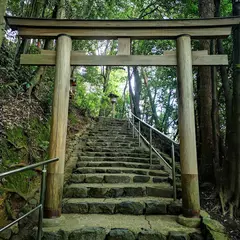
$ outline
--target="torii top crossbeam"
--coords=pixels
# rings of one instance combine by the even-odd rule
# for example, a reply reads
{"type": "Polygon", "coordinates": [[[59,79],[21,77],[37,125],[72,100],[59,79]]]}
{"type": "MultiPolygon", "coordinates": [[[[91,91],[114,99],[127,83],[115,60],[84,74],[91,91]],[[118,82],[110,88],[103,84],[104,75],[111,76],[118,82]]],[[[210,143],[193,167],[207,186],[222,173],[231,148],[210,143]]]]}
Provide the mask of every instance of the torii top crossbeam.
{"type": "Polygon", "coordinates": [[[230,35],[232,26],[240,24],[240,17],[197,19],[167,20],[80,20],[76,19],[72,20],[60,19],[37,19],[29,18],[5,17],[7,24],[14,30],[18,30],[20,36],[24,38],[57,38],[58,35],[63,33],[68,35],[73,39],[115,39],[125,37],[133,39],[175,39],[179,36],[185,34],[190,35],[192,39],[226,37],[230,35]]]}

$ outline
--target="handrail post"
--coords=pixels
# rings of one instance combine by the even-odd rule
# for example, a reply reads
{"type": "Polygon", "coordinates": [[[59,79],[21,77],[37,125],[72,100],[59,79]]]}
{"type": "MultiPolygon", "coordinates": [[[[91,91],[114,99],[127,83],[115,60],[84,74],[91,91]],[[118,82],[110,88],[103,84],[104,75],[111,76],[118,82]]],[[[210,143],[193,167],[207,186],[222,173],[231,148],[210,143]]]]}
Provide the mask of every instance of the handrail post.
{"type": "Polygon", "coordinates": [[[152,128],[150,128],[150,142],[149,140],[150,144],[150,163],[152,166],[152,128]]]}
{"type": "Polygon", "coordinates": [[[138,122],[138,136],[139,140],[138,138],[139,142],[139,148],[141,145],[141,141],[140,143],[141,137],[141,124],[140,126],[141,122],[139,120],[138,122]]]}
{"type": "Polygon", "coordinates": [[[134,130],[135,122],[134,124],[135,120],[133,115],[133,139],[134,137],[134,130]]]}
{"type": "Polygon", "coordinates": [[[39,208],[39,212],[38,227],[37,240],[41,240],[42,238],[42,229],[43,215],[43,211],[45,195],[46,185],[46,175],[47,171],[46,169],[46,165],[43,165],[42,172],[41,186],[40,199],[40,203],[41,207],[39,208]]]}
{"type": "Polygon", "coordinates": [[[175,148],[173,142],[172,144],[172,172],[173,188],[173,198],[175,202],[177,198],[176,183],[176,179],[175,164],[175,148]]]}

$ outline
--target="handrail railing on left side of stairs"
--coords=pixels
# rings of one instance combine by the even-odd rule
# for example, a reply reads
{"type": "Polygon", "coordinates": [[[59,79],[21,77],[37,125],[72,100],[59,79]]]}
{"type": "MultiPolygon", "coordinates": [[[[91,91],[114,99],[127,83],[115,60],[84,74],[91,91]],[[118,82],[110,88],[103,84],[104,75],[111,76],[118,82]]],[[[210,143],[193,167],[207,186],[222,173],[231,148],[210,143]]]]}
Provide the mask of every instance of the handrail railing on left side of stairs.
{"type": "Polygon", "coordinates": [[[37,239],[37,240],[41,240],[42,238],[42,230],[43,214],[44,200],[46,185],[46,177],[47,171],[46,166],[47,164],[55,162],[59,160],[59,158],[55,158],[27,166],[13,170],[7,172],[1,173],[0,174],[0,179],[4,177],[6,177],[16,173],[24,172],[25,171],[34,169],[37,167],[42,166],[42,177],[41,181],[40,198],[40,204],[30,211],[24,215],[12,222],[6,226],[2,228],[0,228],[0,233],[9,228],[21,220],[25,218],[37,210],[39,210],[38,226],[37,239]]]}

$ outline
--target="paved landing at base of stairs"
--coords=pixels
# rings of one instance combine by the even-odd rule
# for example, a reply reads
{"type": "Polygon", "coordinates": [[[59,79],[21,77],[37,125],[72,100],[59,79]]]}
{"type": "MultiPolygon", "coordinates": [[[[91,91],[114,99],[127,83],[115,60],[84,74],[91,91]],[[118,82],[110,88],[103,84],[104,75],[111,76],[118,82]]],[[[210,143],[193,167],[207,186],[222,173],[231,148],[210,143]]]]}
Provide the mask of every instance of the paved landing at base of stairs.
{"type": "Polygon", "coordinates": [[[116,214],[112,215],[93,214],[89,215],[67,214],[63,214],[63,218],[60,222],[58,226],[46,227],[43,228],[44,235],[44,239],[53,240],[70,239],[72,240],[77,239],[90,240],[119,239],[124,240],[147,239],[151,240],[160,239],[165,239],[169,237],[169,233],[174,234],[180,234],[180,238],[169,238],[170,239],[190,239],[189,234],[194,233],[199,233],[199,229],[184,227],[176,222],[176,216],[162,215],[164,216],[154,215],[142,216],[124,215],[116,214]],[[117,237],[111,238],[113,234],[122,235],[117,237]]]}

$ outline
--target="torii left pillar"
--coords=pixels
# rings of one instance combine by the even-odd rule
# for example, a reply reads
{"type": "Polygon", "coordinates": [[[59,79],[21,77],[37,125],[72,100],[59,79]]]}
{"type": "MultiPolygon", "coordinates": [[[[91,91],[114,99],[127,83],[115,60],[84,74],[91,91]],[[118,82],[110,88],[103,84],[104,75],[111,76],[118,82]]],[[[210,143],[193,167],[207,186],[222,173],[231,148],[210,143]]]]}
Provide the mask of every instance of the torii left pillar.
{"type": "Polygon", "coordinates": [[[72,41],[70,37],[66,35],[59,35],[57,41],[56,64],[55,73],[54,96],[53,100],[52,117],[51,131],[50,144],[49,157],[52,158],[59,157],[59,162],[51,163],[48,168],[46,191],[44,209],[44,218],[56,218],[61,216],[61,207],[63,190],[64,178],[65,155],[67,130],[68,112],[69,101],[70,79],[71,70],[70,61],[72,46],[72,41]]]}

